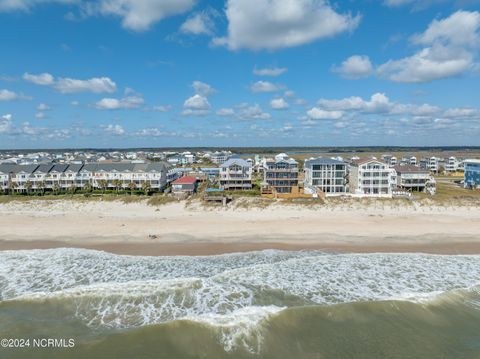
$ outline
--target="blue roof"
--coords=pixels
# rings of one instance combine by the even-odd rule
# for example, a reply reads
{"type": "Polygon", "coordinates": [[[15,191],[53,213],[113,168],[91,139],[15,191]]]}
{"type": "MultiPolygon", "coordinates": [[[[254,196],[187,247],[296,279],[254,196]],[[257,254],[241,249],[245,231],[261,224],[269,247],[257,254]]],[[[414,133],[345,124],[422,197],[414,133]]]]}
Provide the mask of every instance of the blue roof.
{"type": "Polygon", "coordinates": [[[204,191],[207,192],[222,192],[225,190],[218,188],[208,188],[204,191]]]}

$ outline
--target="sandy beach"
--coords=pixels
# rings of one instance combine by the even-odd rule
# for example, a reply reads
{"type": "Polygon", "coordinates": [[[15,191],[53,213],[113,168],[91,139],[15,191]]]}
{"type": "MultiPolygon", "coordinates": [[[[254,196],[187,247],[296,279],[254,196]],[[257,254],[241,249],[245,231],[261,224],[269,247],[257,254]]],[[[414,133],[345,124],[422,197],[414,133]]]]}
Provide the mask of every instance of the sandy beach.
{"type": "Polygon", "coordinates": [[[475,253],[480,253],[480,208],[473,206],[450,207],[429,205],[403,204],[385,201],[372,202],[368,205],[357,203],[312,206],[275,204],[265,208],[204,208],[200,204],[172,203],[159,206],[150,206],[146,202],[124,203],[120,201],[97,201],[87,202],[62,200],[58,201],[37,201],[4,203],[0,205],[0,250],[67,247],[76,247],[96,249],[122,254],[147,255],[202,255],[274,248],[287,250],[320,249],[331,251],[376,252],[475,253]]]}

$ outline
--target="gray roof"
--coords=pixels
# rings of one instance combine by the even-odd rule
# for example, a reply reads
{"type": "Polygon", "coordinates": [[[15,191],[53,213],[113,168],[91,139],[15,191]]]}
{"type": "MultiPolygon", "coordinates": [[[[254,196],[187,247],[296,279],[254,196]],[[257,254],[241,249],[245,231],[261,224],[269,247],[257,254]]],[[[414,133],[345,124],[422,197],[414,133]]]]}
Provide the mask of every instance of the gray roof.
{"type": "Polygon", "coordinates": [[[55,164],[50,171],[53,172],[57,172],[61,173],[65,172],[65,170],[70,166],[67,164],[55,164]]]}
{"type": "Polygon", "coordinates": [[[246,161],[242,159],[238,158],[230,158],[219,167],[224,168],[225,168],[229,167],[234,164],[238,165],[242,167],[251,167],[251,165],[246,161]]]}
{"type": "Polygon", "coordinates": [[[343,164],[343,165],[347,164],[345,162],[329,158],[324,158],[320,157],[318,158],[307,160],[305,162],[304,167],[308,167],[312,165],[339,165],[343,164]]]}
{"type": "Polygon", "coordinates": [[[110,172],[114,171],[119,172],[157,172],[166,171],[173,167],[163,162],[152,162],[148,163],[89,163],[84,165],[81,171],[88,171],[92,172],[103,171],[110,172]]]}
{"type": "Polygon", "coordinates": [[[82,169],[83,165],[84,164],[69,164],[67,170],[66,168],[65,172],[73,172],[77,173],[82,169]]]}
{"type": "Polygon", "coordinates": [[[17,165],[13,168],[11,172],[16,174],[17,173],[23,172],[31,174],[32,173],[36,170],[39,165],[37,164],[31,164],[27,165],[17,165]]]}
{"type": "Polygon", "coordinates": [[[10,163],[6,163],[4,164],[0,164],[0,173],[5,174],[11,173],[13,169],[16,165],[17,164],[10,163]]]}
{"type": "Polygon", "coordinates": [[[427,169],[423,169],[419,167],[410,165],[398,165],[393,168],[395,169],[397,173],[401,174],[402,173],[424,173],[429,174],[430,171],[427,169]]]}
{"type": "Polygon", "coordinates": [[[52,168],[54,165],[50,163],[51,164],[41,164],[35,169],[35,173],[39,172],[40,173],[49,173],[52,168]]]}

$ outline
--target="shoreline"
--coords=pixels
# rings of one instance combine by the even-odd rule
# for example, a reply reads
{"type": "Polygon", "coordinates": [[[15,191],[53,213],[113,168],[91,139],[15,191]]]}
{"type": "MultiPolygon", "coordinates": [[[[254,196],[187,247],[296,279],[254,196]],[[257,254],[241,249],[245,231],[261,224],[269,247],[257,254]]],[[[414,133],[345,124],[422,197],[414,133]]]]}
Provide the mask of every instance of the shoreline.
{"type": "Polygon", "coordinates": [[[440,240],[410,239],[391,239],[387,244],[384,240],[366,241],[358,239],[350,242],[334,241],[300,241],[296,243],[289,241],[252,241],[247,239],[232,241],[211,241],[165,242],[94,240],[85,241],[77,240],[68,241],[62,240],[0,240],[0,251],[66,248],[74,248],[103,251],[120,255],[147,256],[194,256],[215,255],[266,250],[283,250],[288,251],[317,250],[334,253],[416,253],[457,255],[480,254],[480,240],[452,240],[444,239],[440,240]]]}
{"type": "Polygon", "coordinates": [[[39,249],[67,247],[101,250],[118,254],[147,255],[204,255],[272,249],[291,250],[321,250],[335,252],[416,252],[446,254],[480,254],[480,207],[417,206],[407,203],[372,202],[371,204],[327,205],[311,207],[276,204],[266,208],[205,208],[196,203],[186,206],[186,202],[171,203],[158,206],[150,206],[146,202],[124,203],[115,201],[101,202],[79,202],[64,200],[54,201],[19,202],[0,204],[0,250],[39,249]]]}

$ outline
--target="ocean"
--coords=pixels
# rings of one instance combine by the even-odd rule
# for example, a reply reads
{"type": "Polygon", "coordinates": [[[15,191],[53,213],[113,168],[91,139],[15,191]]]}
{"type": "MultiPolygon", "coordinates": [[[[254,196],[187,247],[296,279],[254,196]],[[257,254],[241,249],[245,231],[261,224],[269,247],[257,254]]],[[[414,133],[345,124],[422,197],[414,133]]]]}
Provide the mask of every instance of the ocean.
{"type": "Polygon", "coordinates": [[[199,257],[179,256],[167,257],[125,256],[84,249],[52,249],[0,252],[0,339],[12,339],[8,344],[21,345],[13,339],[30,340],[23,348],[0,347],[0,358],[296,358],[359,358],[423,358],[480,358],[480,256],[460,256],[413,254],[339,254],[316,251],[289,252],[273,250],[199,257]],[[32,347],[33,339],[56,339],[56,344],[32,347]]]}

